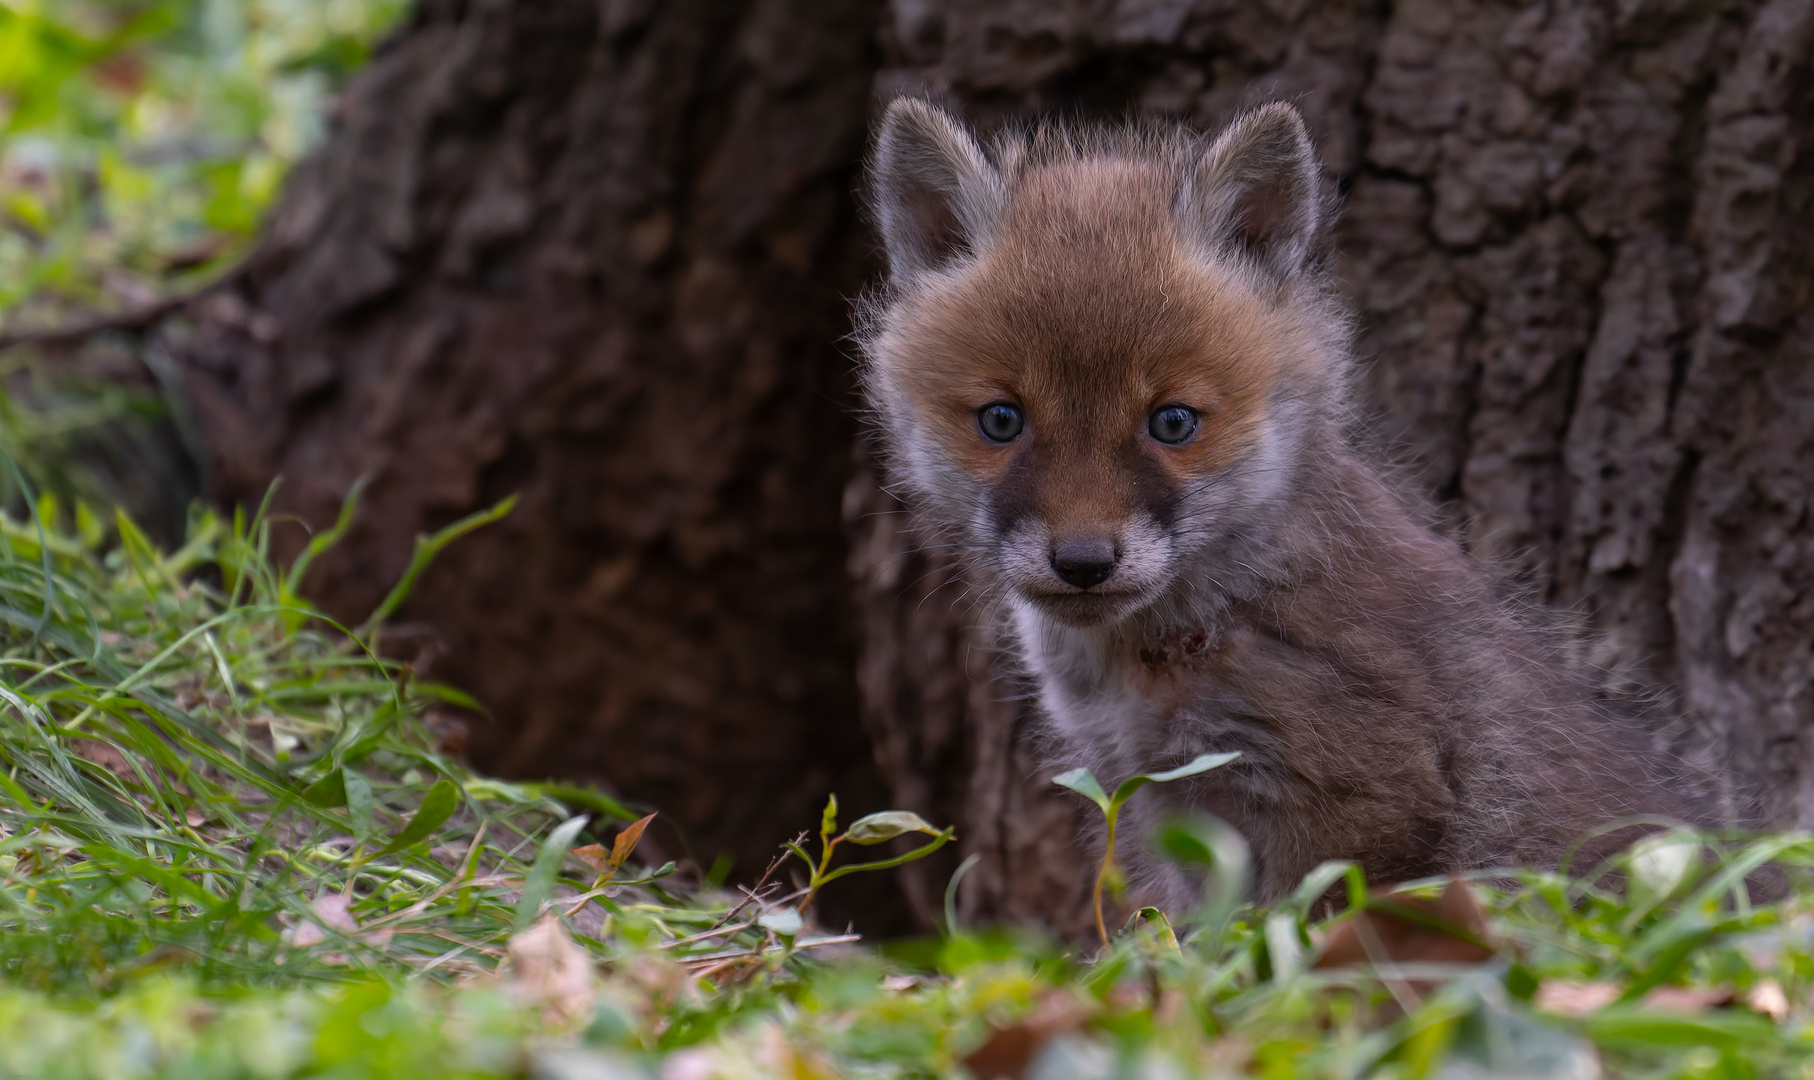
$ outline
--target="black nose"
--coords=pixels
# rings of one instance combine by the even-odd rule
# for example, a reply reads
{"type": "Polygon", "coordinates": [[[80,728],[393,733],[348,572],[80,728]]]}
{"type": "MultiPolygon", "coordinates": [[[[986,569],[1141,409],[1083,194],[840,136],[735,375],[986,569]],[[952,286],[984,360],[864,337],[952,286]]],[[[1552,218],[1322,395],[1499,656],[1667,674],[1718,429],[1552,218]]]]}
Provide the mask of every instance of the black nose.
{"type": "Polygon", "coordinates": [[[1052,553],[1051,562],[1054,570],[1062,580],[1073,586],[1084,589],[1100,584],[1110,576],[1116,564],[1117,554],[1113,545],[1105,540],[1068,540],[1058,545],[1052,553]]]}

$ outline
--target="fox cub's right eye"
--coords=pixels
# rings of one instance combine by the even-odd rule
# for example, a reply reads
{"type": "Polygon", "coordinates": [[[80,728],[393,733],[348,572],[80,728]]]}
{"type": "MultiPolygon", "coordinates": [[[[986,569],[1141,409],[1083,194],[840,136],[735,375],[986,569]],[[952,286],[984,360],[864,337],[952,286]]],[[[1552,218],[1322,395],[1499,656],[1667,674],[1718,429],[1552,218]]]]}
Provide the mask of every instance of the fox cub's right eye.
{"type": "Polygon", "coordinates": [[[980,430],[990,440],[1003,443],[1011,441],[1020,434],[1024,426],[1024,418],[1022,412],[1014,406],[1001,403],[986,406],[979,410],[978,419],[980,430]]]}
{"type": "Polygon", "coordinates": [[[1167,444],[1178,444],[1186,441],[1197,431],[1200,416],[1195,410],[1182,406],[1168,406],[1153,413],[1149,421],[1149,432],[1154,439],[1167,444]]]}

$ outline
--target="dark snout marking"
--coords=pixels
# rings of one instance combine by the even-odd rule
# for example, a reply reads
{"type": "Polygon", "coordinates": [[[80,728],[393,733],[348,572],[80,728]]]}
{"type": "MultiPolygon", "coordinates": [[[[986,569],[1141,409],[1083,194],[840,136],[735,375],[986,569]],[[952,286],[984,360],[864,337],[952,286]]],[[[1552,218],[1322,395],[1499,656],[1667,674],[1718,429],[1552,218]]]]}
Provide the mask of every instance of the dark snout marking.
{"type": "MultiPolygon", "coordinates": [[[[1024,519],[1044,519],[1038,500],[1040,469],[1054,469],[1048,450],[1036,441],[1018,447],[1005,470],[992,482],[987,493],[988,516],[996,540],[1006,538],[1024,519]]],[[[1158,448],[1141,432],[1138,438],[1130,438],[1118,451],[1118,480],[1131,483],[1132,503],[1150,513],[1162,528],[1173,528],[1185,495],[1184,486],[1159,460],[1164,448],[1158,448]]],[[[1060,555],[1070,542],[1061,543],[1051,554],[1053,573],[1076,588],[1089,588],[1108,580],[1120,558],[1111,540],[1086,541],[1107,550],[1108,556],[1077,559],[1060,555]],[[1069,573],[1060,566],[1061,562],[1073,566],[1069,573]]]]}
{"type": "Polygon", "coordinates": [[[1118,554],[1113,544],[1105,539],[1069,539],[1057,544],[1051,555],[1051,565],[1060,578],[1074,587],[1086,589],[1102,583],[1111,575],[1118,560],[1118,554]]]}

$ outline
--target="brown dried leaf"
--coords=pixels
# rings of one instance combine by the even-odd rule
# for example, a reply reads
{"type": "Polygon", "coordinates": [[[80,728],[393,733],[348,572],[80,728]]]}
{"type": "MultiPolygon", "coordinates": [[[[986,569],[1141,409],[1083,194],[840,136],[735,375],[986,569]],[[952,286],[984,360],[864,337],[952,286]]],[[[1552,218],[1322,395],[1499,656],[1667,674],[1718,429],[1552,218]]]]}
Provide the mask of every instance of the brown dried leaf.
{"type": "Polygon", "coordinates": [[[840,1075],[833,1064],[818,1050],[798,1044],[789,1039],[779,1023],[771,1021],[763,1025],[758,1036],[759,1042],[755,1058],[757,1064],[764,1067],[768,1075],[791,1078],[795,1080],[836,1080],[840,1075]]]}
{"type": "Polygon", "coordinates": [[[508,966],[507,983],[510,994],[520,1002],[542,1006],[545,1017],[552,1022],[572,1021],[591,1015],[597,996],[597,983],[590,957],[583,948],[573,941],[558,918],[546,916],[529,929],[512,936],[507,945],[508,966]]]}
{"type": "Polygon", "coordinates": [[[1432,900],[1399,890],[1372,899],[1366,909],[1332,928],[1313,967],[1324,970],[1380,963],[1481,963],[1493,957],[1499,945],[1491,937],[1485,916],[1471,888],[1462,880],[1451,880],[1440,896],[1432,900]]]}
{"type": "Polygon", "coordinates": [[[1030,1064],[1044,1046],[1057,1036],[1076,1030],[1088,1019],[1088,1011],[1082,1003],[1066,995],[1050,994],[1041,1000],[1026,1018],[1004,1027],[993,1027],[986,1041],[964,1058],[964,1064],[978,1080],[1021,1080],[1030,1064]]]}
{"type": "Polygon", "coordinates": [[[620,868],[633,852],[648,825],[657,814],[651,813],[625,827],[615,838],[609,860],[612,871],[620,868]]]}
{"type": "Polygon", "coordinates": [[[1729,1006],[1737,1001],[1737,995],[1730,989],[1659,986],[1646,993],[1639,1001],[1643,1007],[1664,1011],[1682,1013],[1699,1013],[1711,1008],[1729,1006]]]}
{"type": "Polygon", "coordinates": [[[1746,1004],[1754,1011],[1779,1023],[1786,1019],[1789,1013],[1789,1003],[1781,984],[1774,979],[1766,978],[1757,983],[1746,997],[1746,1004]]]}
{"type": "Polygon", "coordinates": [[[1608,982],[1581,982],[1566,980],[1549,980],[1540,986],[1534,998],[1534,1005],[1540,1011],[1567,1017],[1581,1017],[1593,1013],[1615,1001],[1623,991],[1622,985],[1608,982]]]}
{"type": "Polygon", "coordinates": [[[289,945],[299,948],[309,948],[326,940],[327,935],[320,925],[310,920],[285,930],[284,937],[289,945]]]}
{"type": "Polygon", "coordinates": [[[112,744],[97,738],[78,738],[71,741],[72,748],[77,755],[104,768],[119,778],[136,781],[139,777],[137,772],[122,751],[112,744]]]}
{"type": "Polygon", "coordinates": [[[1022,1024],[992,1030],[987,1040],[964,1059],[964,1064],[978,1080],[1019,1080],[1037,1052],[1051,1036],[1022,1024]]]}
{"type": "MultiPolygon", "coordinates": [[[[1540,987],[1533,1001],[1537,1009],[1555,1015],[1571,1017],[1586,1016],[1614,1003],[1625,991],[1622,985],[1610,982],[1578,982],[1566,980],[1551,980],[1540,987]]],[[[1660,1011],[1691,1014],[1735,1004],[1739,999],[1731,989],[1668,986],[1657,986],[1637,1000],[1641,1007],[1660,1011]]],[[[1765,985],[1761,984],[1752,992],[1762,1004],[1752,1006],[1763,1015],[1774,1015],[1767,1008],[1774,1004],[1765,985]]],[[[1778,985],[1776,992],[1783,1015],[1787,1013],[1787,1003],[1778,985]]]]}
{"type": "Polygon", "coordinates": [[[330,892],[318,897],[311,904],[311,910],[324,926],[347,933],[355,933],[361,928],[350,911],[352,900],[350,896],[341,892],[330,892]]]}
{"type": "Polygon", "coordinates": [[[575,857],[601,874],[608,872],[612,869],[609,860],[609,856],[603,845],[594,843],[571,849],[571,855],[575,857]]]}
{"type": "Polygon", "coordinates": [[[423,717],[423,723],[437,740],[437,750],[444,755],[463,760],[469,744],[470,728],[465,721],[451,714],[440,711],[431,711],[423,717]]]}
{"type": "MultiPolygon", "coordinates": [[[[350,910],[354,899],[343,892],[326,892],[310,903],[311,919],[289,929],[284,936],[290,945],[300,948],[312,947],[328,939],[328,929],[359,938],[380,949],[391,940],[392,932],[387,929],[365,933],[350,910]]],[[[345,955],[337,954],[322,959],[332,962],[345,962],[345,955]]]]}

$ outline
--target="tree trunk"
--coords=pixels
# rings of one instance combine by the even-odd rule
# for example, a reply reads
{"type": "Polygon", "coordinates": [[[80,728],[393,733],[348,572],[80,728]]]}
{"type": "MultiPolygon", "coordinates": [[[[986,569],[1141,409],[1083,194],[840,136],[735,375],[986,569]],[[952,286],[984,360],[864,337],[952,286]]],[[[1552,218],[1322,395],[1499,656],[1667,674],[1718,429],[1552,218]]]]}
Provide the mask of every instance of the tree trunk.
{"type": "Polygon", "coordinates": [[[414,536],[516,492],[522,501],[510,517],[453,545],[422,580],[405,612],[438,652],[429,674],[472,690],[496,720],[473,731],[475,760],[507,777],[576,777],[661,808],[704,865],[728,850],[744,876],[759,873],[781,841],[815,825],[830,790],[855,809],[880,809],[884,796],[856,719],[854,623],[846,606],[839,504],[853,427],[842,337],[867,254],[850,197],[865,136],[874,15],[862,0],[671,0],[427,0],[345,96],[329,146],[293,178],[261,249],[231,294],[209,306],[187,347],[189,381],[213,440],[213,487],[222,498],[255,503],[279,475],[278,509],[321,525],[358,476],[372,477],[358,527],[307,584],[332,613],[363,618],[404,568],[414,536]]]}
{"type": "MultiPolygon", "coordinates": [[[[1814,0],[1364,4],[1187,0],[896,0],[891,4],[476,0],[428,4],[347,97],[337,136],[296,181],[238,292],[201,318],[187,353],[223,496],[248,500],[285,472],[285,506],[321,522],[356,475],[375,475],[365,527],[313,587],[335,610],[362,614],[406,558],[409,535],[519,489],[525,501],[510,521],[453,549],[408,609],[448,641],[440,673],[475,689],[499,719],[479,756],[500,771],[588,776],[674,811],[707,853],[730,846],[752,867],[767,846],[805,825],[827,787],[954,822],[981,863],[960,891],[967,918],[1038,918],[1074,930],[1085,898],[1077,802],[1045,781],[1029,697],[943,553],[922,544],[850,435],[844,301],[875,268],[851,198],[872,96],[930,87],[985,127],[1041,113],[1222,123],[1244,104],[1285,96],[1305,109],[1345,205],[1340,245],[1382,441],[1402,448],[1405,480],[1471,548],[1522,573],[1536,596],[1579,613],[1611,691],[1653,690],[1674,703],[1656,737],[1729,773],[1728,809],[1778,824],[1814,825],[1810,681],[1814,679],[1814,257],[1814,0]]],[[[935,920],[952,859],[905,872],[905,892],[923,923],[935,920]]]]}

